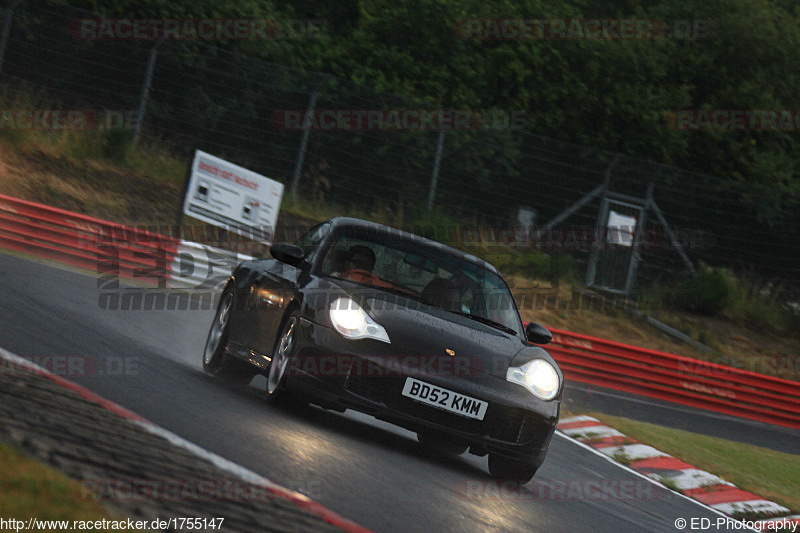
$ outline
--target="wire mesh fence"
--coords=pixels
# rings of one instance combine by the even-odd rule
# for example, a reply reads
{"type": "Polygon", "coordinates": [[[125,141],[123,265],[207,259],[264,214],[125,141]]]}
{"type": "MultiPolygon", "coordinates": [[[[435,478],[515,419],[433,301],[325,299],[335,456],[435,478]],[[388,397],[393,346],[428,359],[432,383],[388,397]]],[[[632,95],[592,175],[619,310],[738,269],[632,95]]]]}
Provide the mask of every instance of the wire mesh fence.
{"type": "Polygon", "coordinates": [[[392,113],[450,112],[366,87],[331,75],[279,66],[199,40],[161,39],[83,39],[75,29],[78,21],[98,15],[60,4],[18,0],[5,6],[0,63],[0,80],[7,85],[42,91],[52,98],[54,107],[108,110],[133,116],[143,135],[165,140],[179,155],[187,157],[196,149],[207,151],[279,181],[308,200],[368,211],[383,210],[412,221],[428,216],[428,207],[457,223],[499,227],[509,226],[518,207],[535,212],[535,224],[538,228],[569,210],[569,216],[537,237],[535,244],[545,252],[569,252],[580,269],[589,263],[592,246],[598,246],[597,228],[607,223],[597,217],[606,193],[627,196],[629,202],[647,204],[649,187],[661,218],[651,208],[637,250],[619,249],[641,256],[636,279],[639,284],[665,279],[687,270],[686,260],[731,267],[765,279],[780,280],[795,288],[800,287],[800,202],[787,191],[723,179],[543,137],[505,123],[479,127],[372,127],[334,120],[330,128],[321,123],[324,113],[377,114],[383,121],[392,113]]]}

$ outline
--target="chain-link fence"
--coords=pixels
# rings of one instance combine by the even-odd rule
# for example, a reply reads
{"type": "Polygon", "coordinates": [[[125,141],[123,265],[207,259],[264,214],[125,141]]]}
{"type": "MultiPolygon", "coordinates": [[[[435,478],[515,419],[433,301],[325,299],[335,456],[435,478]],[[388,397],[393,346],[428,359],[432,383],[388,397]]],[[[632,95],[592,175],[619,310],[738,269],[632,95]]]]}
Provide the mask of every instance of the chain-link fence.
{"type": "Polygon", "coordinates": [[[431,209],[464,225],[507,226],[520,206],[535,213],[535,226],[553,231],[535,233],[541,249],[571,252],[579,266],[590,264],[592,243],[585,235],[608,222],[598,215],[606,201],[613,196],[618,214],[646,214],[649,231],[639,235],[639,246],[617,249],[641,257],[636,278],[640,284],[682,272],[699,262],[734,267],[765,279],[778,279],[800,287],[800,205],[775,189],[726,180],[543,137],[505,125],[479,128],[334,128],[292,127],[286,117],[319,117],[320,110],[359,111],[424,110],[429,106],[371,89],[334,76],[283,67],[197,40],[82,39],[76,31],[77,21],[97,15],[59,4],[17,0],[5,6],[0,63],[0,82],[44,91],[60,108],[83,107],[130,112],[136,119],[135,132],[163,140],[188,159],[195,148],[207,151],[284,183],[288,190],[312,201],[371,211],[384,210],[416,221],[431,209]]]}

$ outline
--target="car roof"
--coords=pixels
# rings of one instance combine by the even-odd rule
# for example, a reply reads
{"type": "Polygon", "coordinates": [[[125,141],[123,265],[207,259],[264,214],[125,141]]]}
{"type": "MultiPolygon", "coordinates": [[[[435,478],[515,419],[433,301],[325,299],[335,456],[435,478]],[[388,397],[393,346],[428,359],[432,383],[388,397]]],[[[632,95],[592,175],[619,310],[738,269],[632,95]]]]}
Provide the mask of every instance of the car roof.
{"type": "Polygon", "coordinates": [[[348,217],[336,217],[327,221],[333,224],[333,228],[344,227],[352,227],[362,229],[367,229],[383,233],[387,233],[397,237],[424,245],[435,247],[463,260],[485,268],[490,271],[499,275],[499,271],[491,264],[471,254],[467,253],[435,240],[431,239],[393,227],[361,219],[348,217]]]}

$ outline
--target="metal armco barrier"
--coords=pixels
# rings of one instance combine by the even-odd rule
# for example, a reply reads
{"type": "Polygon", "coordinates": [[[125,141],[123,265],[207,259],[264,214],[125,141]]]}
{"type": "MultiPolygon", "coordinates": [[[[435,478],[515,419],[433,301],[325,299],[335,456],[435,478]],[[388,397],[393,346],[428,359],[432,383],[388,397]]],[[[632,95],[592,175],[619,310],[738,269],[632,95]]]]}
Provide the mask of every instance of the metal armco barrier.
{"type": "Polygon", "coordinates": [[[104,279],[111,281],[119,277],[165,287],[171,275],[168,267],[174,260],[180,240],[79,214],[7,196],[0,194],[0,247],[40,256],[97,272],[104,279]]]}
{"type": "MultiPolygon", "coordinates": [[[[219,288],[238,263],[252,257],[165,236],[7,196],[0,194],[0,247],[36,255],[94,271],[111,282],[116,276],[170,288],[186,287],[212,289],[219,288]]],[[[567,379],[633,393],[749,419],[800,429],[800,383],[695,359],[636,347],[589,336],[551,328],[554,340],[546,347],[558,363],[567,379]]]]}
{"type": "Polygon", "coordinates": [[[554,339],[545,347],[558,363],[566,379],[624,391],[744,418],[800,429],[800,383],[710,362],[632,346],[562,330],[550,328],[554,339]]]}

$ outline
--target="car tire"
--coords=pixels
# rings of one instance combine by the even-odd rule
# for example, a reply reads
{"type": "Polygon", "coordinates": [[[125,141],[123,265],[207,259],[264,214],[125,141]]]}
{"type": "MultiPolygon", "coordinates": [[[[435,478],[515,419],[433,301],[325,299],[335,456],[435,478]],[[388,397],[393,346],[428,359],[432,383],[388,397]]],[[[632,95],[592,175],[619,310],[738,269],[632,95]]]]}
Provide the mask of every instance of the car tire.
{"type": "Polygon", "coordinates": [[[202,365],[204,370],[210,374],[235,383],[247,384],[256,373],[247,363],[234,360],[225,353],[229,332],[230,323],[234,302],[234,294],[232,290],[226,288],[222,295],[217,311],[211,325],[204,350],[202,365]]]}
{"type": "Polygon", "coordinates": [[[426,430],[417,432],[417,439],[423,450],[434,454],[451,455],[460,455],[466,452],[469,446],[467,443],[457,441],[443,433],[426,430]]]}
{"type": "Polygon", "coordinates": [[[495,479],[512,480],[522,483],[526,483],[532,479],[539,468],[535,465],[527,462],[493,454],[489,454],[488,462],[490,475],[495,479]]]}
{"type": "Polygon", "coordinates": [[[295,341],[300,315],[298,309],[289,313],[282,325],[273,350],[272,358],[267,375],[266,394],[267,402],[272,405],[291,405],[296,406],[304,403],[298,396],[287,391],[287,379],[286,370],[289,366],[295,347],[295,341]]]}

